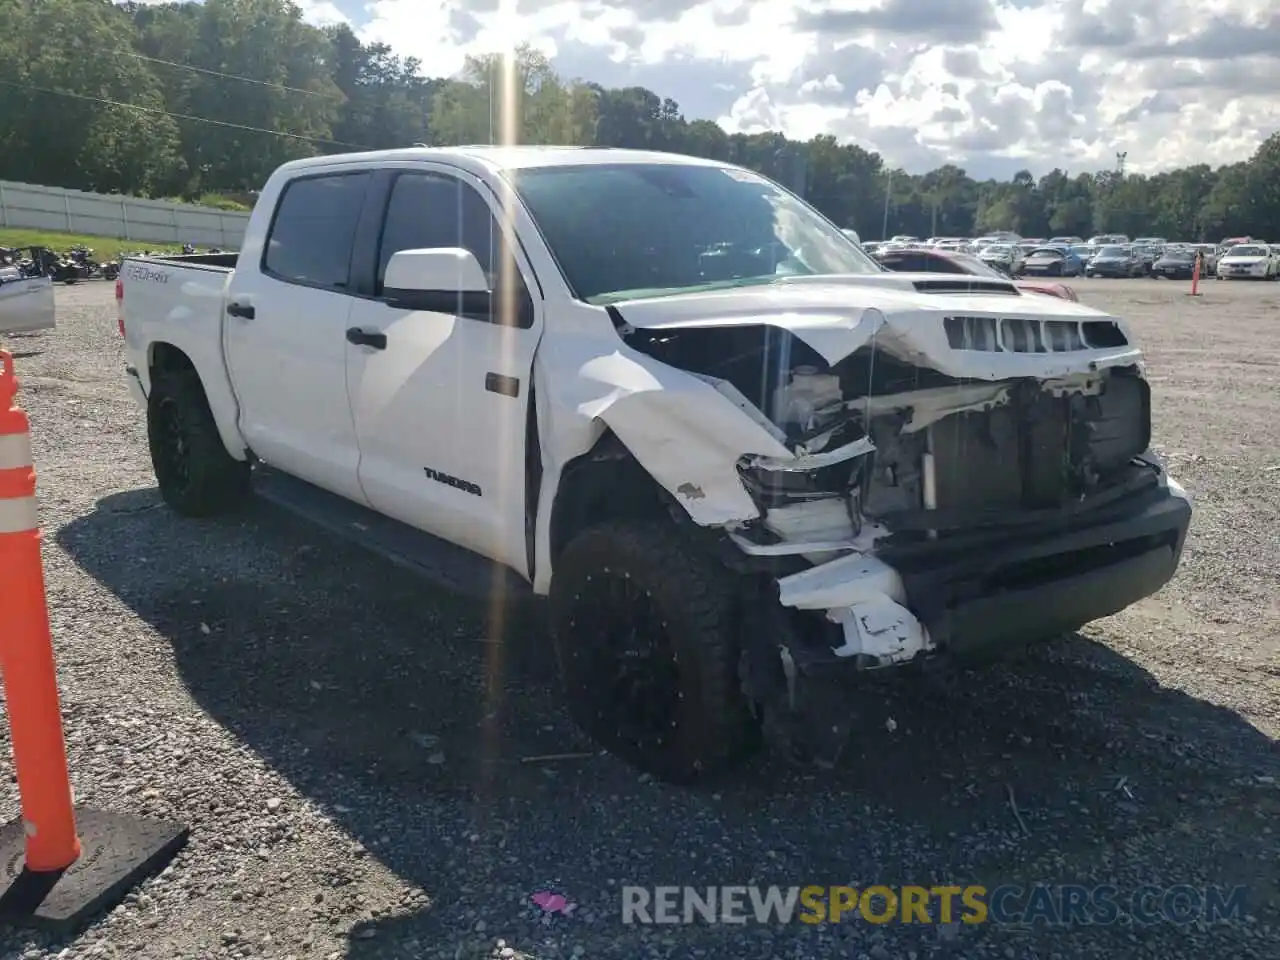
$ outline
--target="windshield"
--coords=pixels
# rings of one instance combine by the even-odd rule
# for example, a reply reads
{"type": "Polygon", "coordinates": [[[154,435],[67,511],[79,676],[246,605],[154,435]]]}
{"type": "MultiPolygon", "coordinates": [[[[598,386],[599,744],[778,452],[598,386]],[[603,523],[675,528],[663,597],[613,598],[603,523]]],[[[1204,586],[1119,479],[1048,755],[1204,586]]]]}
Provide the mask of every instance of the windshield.
{"type": "Polygon", "coordinates": [[[1259,246],[1245,245],[1241,245],[1231,249],[1228,254],[1229,257],[1262,257],[1267,255],[1265,249],[1259,246]]]}
{"type": "Polygon", "coordinates": [[[986,247],[983,251],[984,255],[989,254],[998,256],[1011,254],[1014,246],[1006,244],[993,244],[986,247]]]}
{"type": "Polygon", "coordinates": [[[577,298],[596,304],[700,290],[768,283],[785,276],[879,274],[884,270],[840,230],[807,205],[759,175],[742,170],[689,164],[628,163],[543,167],[509,171],[507,175],[532,216],[577,298]]]}
{"type": "Polygon", "coordinates": [[[1104,246],[1099,253],[1099,257],[1123,257],[1128,255],[1129,251],[1126,247],[1120,246],[1104,246]]]}
{"type": "Polygon", "coordinates": [[[1194,260],[1195,253],[1188,250],[1174,250],[1172,251],[1166,251],[1163,255],[1162,259],[1171,260],[1190,261],[1194,260]]]}
{"type": "Polygon", "coordinates": [[[1062,250],[1054,248],[1040,248],[1033,251],[1031,255],[1033,257],[1042,259],[1053,258],[1064,258],[1066,253],[1062,250]]]}

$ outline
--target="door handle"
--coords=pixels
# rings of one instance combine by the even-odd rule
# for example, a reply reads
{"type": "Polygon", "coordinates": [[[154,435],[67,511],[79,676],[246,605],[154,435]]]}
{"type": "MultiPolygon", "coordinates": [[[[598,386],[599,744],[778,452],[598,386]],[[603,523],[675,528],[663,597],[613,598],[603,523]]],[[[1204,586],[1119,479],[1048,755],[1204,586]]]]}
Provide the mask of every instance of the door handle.
{"type": "Polygon", "coordinates": [[[226,310],[227,314],[231,316],[246,320],[254,320],[256,313],[254,305],[236,302],[232,302],[227,305],[226,310]]]}
{"type": "Polygon", "coordinates": [[[485,378],[485,390],[510,397],[518,397],[520,386],[519,379],[491,372],[487,372],[485,378]]]}
{"type": "Polygon", "coordinates": [[[360,346],[367,346],[379,350],[386,349],[387,343],[386,333],[374,332],[369,332],[357,327],[353,327],[346,330],[346,338],[348,342],[360,346]]]}

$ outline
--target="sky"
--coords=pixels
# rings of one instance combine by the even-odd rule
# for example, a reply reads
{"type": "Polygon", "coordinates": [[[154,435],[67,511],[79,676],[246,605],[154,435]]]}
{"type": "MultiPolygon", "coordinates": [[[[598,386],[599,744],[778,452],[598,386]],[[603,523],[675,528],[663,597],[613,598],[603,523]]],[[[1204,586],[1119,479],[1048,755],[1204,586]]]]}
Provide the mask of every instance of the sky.
{"type": "Polygon", "coordinates": [[[1248,158],[1266,136],[1280,129],[1280,2],[1276,0],[576,0],[295,0],[313,24],[347,21],[361,39],[386,42],[395,52],[420,58],[428,75],[447,76],[459,69],[465,56],[526,42],[548,55],[559,74],[612,86],[639,85],[677,101],[687,119],[713,119],[730,132],[780,131],[797,140],[827,133],[880,153],[888,163],[917,174],[951,161],[978,177],[1008,177],[1021,168],[1039,175],[1057,166],[1072,172],[1113,167],[1123,151],[1126,171],[1148,173],[1194,163],[1223,164],[1248,158]]]}

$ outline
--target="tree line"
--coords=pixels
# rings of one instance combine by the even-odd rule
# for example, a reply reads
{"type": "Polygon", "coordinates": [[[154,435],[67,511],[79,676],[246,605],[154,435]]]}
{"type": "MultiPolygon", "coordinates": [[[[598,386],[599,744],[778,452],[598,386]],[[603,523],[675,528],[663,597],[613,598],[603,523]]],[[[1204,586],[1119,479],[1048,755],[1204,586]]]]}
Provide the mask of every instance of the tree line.
{"type": "Polygon", "coordinates": [[[223,0],[159,5],[105,0],[0,0],[0,178],[105,192],[192,199],[216,195],[248,201],[278,164],[299,157],[361,149],[490,142],[514,134],[520,142],[585,144],[670,151],[741,163],[797,189],[834,221],[872,239],[887,234],[964,235],[1005,228],[1030,236],[1118,232],[1210,241],[1241,234],[1280,241],[1280,133],[1272,135],[1249,160],[1217,167],[1197,165],[1148,176],[1116,170],[1074,173],[1056,169],[1038,179],[1025,170],[1008,181],[978,180],[951,164],[918,176],[890,168],[879,154],[828,136],[797,143],[779,133],[729,134],[712,121],[685,119],[676,101],[641,87],[614,89],[557,75],[545,58],[527,47],[516,52],[514,70],[504,71],[498,57],[470,58],[459,77],[431,78],[431,64],[396,55],[384,44],[364,44],[345,26],[313,28],[290,0],[223,0]]]}

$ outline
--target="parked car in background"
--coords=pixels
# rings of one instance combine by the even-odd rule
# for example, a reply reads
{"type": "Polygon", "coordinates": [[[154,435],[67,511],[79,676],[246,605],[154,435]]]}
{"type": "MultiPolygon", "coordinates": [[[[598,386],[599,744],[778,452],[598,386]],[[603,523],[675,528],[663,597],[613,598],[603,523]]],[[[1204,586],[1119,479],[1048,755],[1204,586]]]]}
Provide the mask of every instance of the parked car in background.
{"type": "Polygon", "coordinates": [[[995,243],[984,247],[979,255],[981,260],[993,268],[1011,277],[1016,275],[1023,262],[1023,255],[1017,245],[1012,243],[995,243]]]}
{"type": "Polygon", "coordinates": [[[1193,244],[1190,249],[1201,254],[1202,260],[1202,276],[1216,275],[1217,265],[1221,255],[1217,246],[1213,244],[1193,244]]]}
{"type": "Polygon", "coordinates": [[[1273,280],[1277,278],[1277,267],[1276,254],[1270,246],[1263,244],[1240,244],[1231,248],[1219,261],[1217,275],[1219,279],[1260,279],[1273,280]]]}
{"type": "Polygon", "coordinates": [[[1058,245],[1073,246],[1085,244],[1085,240],[1077,236],[1061,236],[1050,238],[1046,245],[1054,246],[1058,245]]]}
{"type": "MultiPolygon", "coordinates": [[[[1009,280],[1002,272],[994,269],[977,257],[966,253],[935,249],[931,250],[889,250],[880,252],[875,258],[885,267],[895,272],[961,274],[982,278],[1009,280]]],[[[1069,285],[1043,280],[1016,279],[1012,283],[1023,292],[1052,296],[1075,302],[1080,298],[1069,285]]]]}
{"type": "Polygon", "coordinates": [[[1163,248],[1169,244],[1168,238],[1159,237],[1142,237],[1135,238],[1132,242],[1135,247],[1150,247],[1163,248]]]}
{"type": "Polygon", "coordinates": [[[1159,247],[1147,245],[1140,245],[1136,243],[1132,245],[1135,257],[1139,260],[1144,275],[1149,275],[1153,265],[1163,252],[1164,247],[1159,247]]]}
{"type": "Polygon", "coordinates": [[[1073,277],[1081,275],[1084,269],[1084,261],[1066,246],[1042,246],[1032,250],[1023,261],[1017,276],[1036,277],[1040,276],[1051,277],[1073,277]]]}
{"type": "Polygon", "coordinates": [[[1097,255],[1087,263],[1085,270],[1086,277],[1117,277],[1124,278],[1140,276],[1144,273],[1143,263],[1132,248],[1126,245],[1114,244],[1101,247],[1097,255]]]}
{"type": "Polygon", "coordinates": [[[1189,248],[1177,248],[1169,247],[1153,264],[1149,274],[1155,279],[1190,279],[1193,274],[1196,255],[1196,251],[1189,248]]]}
{"type": "Polygon", "coordinates": [[[1126,235],[1120,234],[1101,234],[1090,238],[1088,241],[1089,245],[1100,248],[1106,246],[1127,245],[1131,242],[1126,235]]]}

